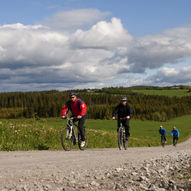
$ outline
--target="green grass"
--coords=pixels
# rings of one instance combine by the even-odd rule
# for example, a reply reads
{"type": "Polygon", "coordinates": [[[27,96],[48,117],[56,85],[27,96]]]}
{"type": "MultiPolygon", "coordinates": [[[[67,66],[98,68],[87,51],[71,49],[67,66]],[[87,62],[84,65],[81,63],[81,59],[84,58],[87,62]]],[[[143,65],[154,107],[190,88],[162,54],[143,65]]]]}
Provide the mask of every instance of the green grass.
{"type": "Polygon", "coordinates": [[[145,89],[141,90],[133,90],[132,88],[132,92],[143,94],[148,95],[152,95],[167,96],[171,97],[175,96],[179,97],[186,96],[190,96],[191,94],[191,93],[187,92],[190,90],[186,89],[170,90],[143,90],[145,89]]]}
{"type": "MultiPolygon", "coordinates": [[[[0,150],[35,150],[62,149],[60,141],[61,132],[66,125],[66,120],[62,120],[57,118],[46,119],[36,120],[30,119],[0,120],[0,150]]],[[[131,136],[129,142],[129,147],[144,146],[155,146],[160,145],[160,137],[158,131],[160,125],[162,124],[166,129],[168,134],[167,138],[168,144],[172,144],[172,138],[170,135],[171,130],[174,125],[179,129],[180,135],[179,142],[187,140],[191,135],[191,115],[178,118],[165,122],[144,121],[132,119],[130,123],[130,130],[131,136]]],[[[117,147],[117,134],[116,129],[117,121],[109,120],[87,120],[86,123],[88,138],[88,148],[104,148],[117,147]]],[[[77,149],[77,146],[73,147],[77,149]]]]}
{"type": "MultiPolygon", "coordinates": [[[[191,116],[189,115],[188,115],[165,122],[144,121],[138,120],[131,120],[130,124],[130,128],[131,138],[129,142],[129,146],[155,146],[160,145],[160,137],[158,132],[160,124],[161,126],[162,124],[167,131],[168,135],[167,137],[168,143],[168,144],[172,144],[172,138],[170,134],[171,134],[172,127],[175,126],[179,129],[180,135],[179,142],[181,142],[187,140],[191,135],[191,116]]],[[[106,131],[111,134],[113,135],[113,137],[111,141],[113,142],[113,147],[117,147],[117,143],[116,128],[117,123],[116,121],[108,120],[90,120],[87,122],[87,126],[92,129],[99,131],[106,131]]],[[[106,147],[110,147],[108,146],[112,143],[106,143],[106,147]]],[[[94,137],[94,138],[96,142],[99,137],[94,137]]]]}

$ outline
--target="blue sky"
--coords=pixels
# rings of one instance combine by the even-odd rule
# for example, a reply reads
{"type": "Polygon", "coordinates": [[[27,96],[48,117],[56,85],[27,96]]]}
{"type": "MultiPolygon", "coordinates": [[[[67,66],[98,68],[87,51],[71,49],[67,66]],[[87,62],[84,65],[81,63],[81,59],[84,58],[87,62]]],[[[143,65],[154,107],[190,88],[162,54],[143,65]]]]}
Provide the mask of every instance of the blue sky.
{"type": "Polygon", "coordinates": [[[115,17],[120,18],[125,28],[132,34],[140,36],[157,32],[160,32],[166,29],[180,26],[191,23],[191,0],[161,0],[157,1],[153,0],[91,0],[40,0],[1,0],[0,13],[0,24],[10,24],[19,22],[27,25],[31,25],[39,22],[44,20],[45,18],[50,17],[57,12],[76,9],[93,8],[99,9],[100,11],[107,12],[111,13],[110,17],[115,17]]]}
{"type": "Polygon", "coordinates": [[[159,1],[151,0],[42,0],[0,0],[0,86],[0,91],[29,91],[53,89],[61,90],[75,88],[99,88],[108,86],[157,85],[161,86],[183,84],[191,85],[191,10],[191,0],[161,0],[159,1]]]}

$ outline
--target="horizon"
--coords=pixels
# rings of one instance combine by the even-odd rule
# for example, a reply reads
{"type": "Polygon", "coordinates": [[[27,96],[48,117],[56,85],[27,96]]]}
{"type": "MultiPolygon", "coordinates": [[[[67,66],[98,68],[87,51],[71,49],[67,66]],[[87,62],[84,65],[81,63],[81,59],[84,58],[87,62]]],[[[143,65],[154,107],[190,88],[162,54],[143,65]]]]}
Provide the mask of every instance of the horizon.
{"type": "MultiPolygon", "coordinates": [[[[143,87],[148,88],[160,88],[157,90],[163,89],[177,87],[180,89],[183,88],[183,89],[187,89],[191,88],[191,85],[180,85],[164,86],[153,86],[141,85],[137,85],[135,86],[131,86],[127,87],[123,86],[117,86],[113,87],[115,86],[108,87],[92,88],[76,89],[72,89],[60,90],[54,89],[40,90],[32,91],[34,90],[24,91],[9,91],[1,92],[0,90],[0,94],[7,93],[28,93],[35,92],[33,93],[38,92],[65,92],[74,91],[79,92],[77,91],[81,92],[90,90],[98,90],[114,88],[118,89],[121,88],[129,89],[131,90],[133,88],[145,88],[143,87]]],[[[149,90],[153,90],[151,89],[146,89],[149,90]]],[[[171,90],[175,90],[173,89],[168,89],[171,90]]]]}

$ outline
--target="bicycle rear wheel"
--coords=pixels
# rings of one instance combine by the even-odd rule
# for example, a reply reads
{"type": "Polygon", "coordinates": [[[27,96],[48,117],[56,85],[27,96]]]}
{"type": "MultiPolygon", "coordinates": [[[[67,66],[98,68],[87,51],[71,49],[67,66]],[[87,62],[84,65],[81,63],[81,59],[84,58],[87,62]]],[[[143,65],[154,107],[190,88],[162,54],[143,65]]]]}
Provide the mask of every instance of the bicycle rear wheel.
{"type": "Polygon", "coordinates": [[[122,128],[119,128],[118,131],[118,144],[119,150],[121,150],[123,146],[123,132],[122,128]]]}
{"type": "Polygon", "coordinates": [[[78,145],[80,150],[85,150],[85,149],[87,146],[88,142],[88,138],[86,133],[86,129],[85,131],[85,146],[83,147],[81,147],[81,135],[79,131],[78,132],[78,145]]]}
{"type": "Polygon", "coordinates": [[[73,134],[72,132],[72,137],[70,131],[71,131],[69,127],[67,127],[62,131],[61,138],[61,142],[62,146],[65,151],[70,151],[72,149],[73,141],[73,134]]]}

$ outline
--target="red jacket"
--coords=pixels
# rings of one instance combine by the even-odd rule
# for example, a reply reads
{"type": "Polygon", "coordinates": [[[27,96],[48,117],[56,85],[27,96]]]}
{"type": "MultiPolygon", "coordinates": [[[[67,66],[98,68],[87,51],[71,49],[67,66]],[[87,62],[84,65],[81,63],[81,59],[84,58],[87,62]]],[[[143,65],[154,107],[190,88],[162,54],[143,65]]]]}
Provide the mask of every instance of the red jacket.
{"type": "Polygon", "coordinates": [[[71,101],[69,101],[63,106],[61,115],[63,116],[67,116],[66,115],[69,109],[70,110],[71,110],[73,116],[77,117],[78,115],[85,116],[87,112],[87,108],[86,105],[81,99],[77,98],[75,102],[71,101]]]}

